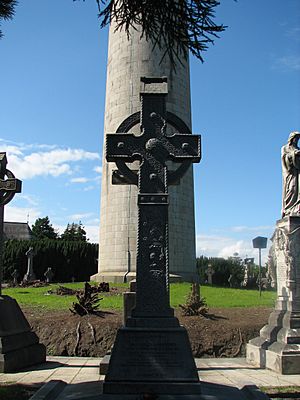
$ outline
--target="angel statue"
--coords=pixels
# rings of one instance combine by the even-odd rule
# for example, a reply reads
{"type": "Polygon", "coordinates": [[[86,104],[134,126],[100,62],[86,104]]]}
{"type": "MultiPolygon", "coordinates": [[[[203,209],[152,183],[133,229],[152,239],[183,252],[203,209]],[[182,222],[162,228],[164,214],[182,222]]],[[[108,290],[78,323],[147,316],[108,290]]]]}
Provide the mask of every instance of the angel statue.
{"type": "Polygon", "coordinates": [[[300,137],[300,132],[295,131],[290,133],[288,141],[286,145],[282,147],[281,154],[282,163],[283,183],[282,206],[282,217],[289,216],[300,216],[300,150],[298,146],[298,142],[300,137]]]}

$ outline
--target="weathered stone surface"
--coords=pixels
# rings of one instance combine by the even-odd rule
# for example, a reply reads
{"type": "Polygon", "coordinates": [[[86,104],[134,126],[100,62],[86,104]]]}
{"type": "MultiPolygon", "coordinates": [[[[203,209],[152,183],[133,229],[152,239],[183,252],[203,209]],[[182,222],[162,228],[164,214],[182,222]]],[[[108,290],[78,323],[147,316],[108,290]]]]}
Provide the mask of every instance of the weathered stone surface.
{"type": "Polygon", "coordinates": [[[271,314],[269,318],[268,324],[261,329],[259,337],[251,340],[247,346],[247,358],[249,362],[259,367],[268,368],[283,374],[300,374],[300,267],[300,217],[296,216],[287,216],[277,222],[276,230],[273,239],[273,253],[276,257],[277,293],[277,298],[275,309],[271,314]]]}
{"type": "MultiPolygon", "coordinates": [[[[178,328],[138,328],[140,329],[124,327],[120,329],[112,352],[110,365],[105,380],[104,393],[140,393],[148,387],[150,391],[157,390],[156,393],[174,393],[179,394],[178,389],[178,383],[182,388],[182,393],[189,394],[201,392],[197,372],[190,348],[186,330],[178,325],[178,328]],[[197,382],[197,386],[192,384],[197,382]],[[157,385],[161,385],[159,390],[157,385]]],[[[151,321],[147,322],[151,327],[151,321]]]]}
{"type": "Polygon", "coordinates": [[[0,372],[15,372],[29,366],[42,363],[46,361],[46,350],[44,345],[37,343],[39,342],[38,338],[34,332],[32,332],[29,324],[17,303],[15,300],[7,296],[1,296],[0,299],[0,372]]]}

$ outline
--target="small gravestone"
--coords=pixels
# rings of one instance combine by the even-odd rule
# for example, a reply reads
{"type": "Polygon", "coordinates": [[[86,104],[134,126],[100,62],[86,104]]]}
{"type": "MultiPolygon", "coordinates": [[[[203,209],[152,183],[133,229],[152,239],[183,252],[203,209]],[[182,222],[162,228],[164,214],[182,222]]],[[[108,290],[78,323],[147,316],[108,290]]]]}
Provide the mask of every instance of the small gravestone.
{"type": "Polygon", "coordinates": [[[24,282],[31,282],[36,280],[36,277],[33,268],[33,259],[36,254],[36,253],[33,248],[34,247],[30,247],[25,254],[27,257],[27,271],[23,279],[24,282]]]}
{"type": "Polygon", "coordinates": [[[15,269],[12,273],[11,275],[13,279],[13,285],[16,286],[18,285],[19,273],[17,269],[15,269]]]}
{"type": "MultiPolygon", "coordinates": [[[[119,329],[112,351],[108,368],[103,387],[103,393],[116,395],[133,394],[148,395],[169,394],[182,395],[199,394],[201,388],[187,333],[174,316],[174,310],[170,307],[169,298],[168,231],[168,208],[169,202],[168,185],[177,183],[192,163],[200,161],[200,138],[187,132],[167,136],[166,131],[167,124],[165,102],[168,89],[166,78],[141,78],[141,135],[137,136],[120,130],[115,134],[108,134],[106,138],[106,157],[108,162],[116,162],[119,170],[125,177],[127,182],[138,186],[138,220],[136,294],[136,304],[124,326],[119,329]],[[140,159],[140,167],[137,175],[126,166],[125,162],[131,162],[140,159]],[[168,159],[179,163],[179,168],[174,172],[169,172],[166,163],[168,159]]],[[[180,131],[175,125],[175,132],[180,131]]],[[[179,123],[179,128],[185,124],[179,123]]]]}
{"type": "Polygon", "coordinates": [[[51,283],[53,280],[54,274],[51,267],[48,267],[48,268],[44,274],[45,280],[46,278],[46,283],[51,283]]]}
{"type": "Polygon", "coordinates": [[[215,272],[215,271],[210,263],[209,265],[208,263],[208,267],[205,272],[206,272],[207,276],[207,283],[210,285],[214,284],[213,283],[213,276],[215,272]]]}
{"type": "Polygon", "coordinates": [[[245,264],[244,269],[244,278],[242,284],[243,287],[247,287],[249,282],[250,272],[250,268],[248,264],[245,264]]]}
{"type": "Polygon", "coordinates": [[[29,324],[17,303],[13,298],[2,294],[1,290],[2,278],[3,231],[4,207],[12,199],[15,194],[21,192],[21,181],[15,178],[13,174],[6,168],[7,164],[6,153],[0,153],[0,372],[12,372],[17,371],[29,366],[45,362],[46,358],[46,350],[44,345],[40,344],[37,335],[31,329],[29,324]]]}
{"type": "Polygon", "coordinates": [[[247,358],[250,363],[262,368],[268,368],[283,374],[300,374],[300,248],[300,151],[298,144],[300,132],[292,132],[289,137],[288,144],[282,147],[283,188],[282,209],[282,219],[277,221],[275,233],[272,239],[272,258],[276,266],[277,292],[277,299],[274,311],[270,315],[268,324],[261,329],[260,336],[250,341],[247,346],[247,358]]]}

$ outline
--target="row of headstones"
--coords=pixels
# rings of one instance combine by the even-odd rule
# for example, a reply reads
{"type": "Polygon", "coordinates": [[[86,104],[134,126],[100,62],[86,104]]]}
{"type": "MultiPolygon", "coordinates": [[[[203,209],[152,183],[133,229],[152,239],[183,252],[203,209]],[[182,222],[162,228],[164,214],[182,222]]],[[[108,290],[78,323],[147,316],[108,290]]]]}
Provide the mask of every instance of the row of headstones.
{"type": "MultiPolygon", "coordinates": [[[[26,253],[27,259],[28,260],[26,273],[23,278],[22,282],[24,283],[28,283],[36,280],[36,277],[33,268],[33,259],[36,253],[35,252],[33,248],[34,247],[30,247],[26,253]]],[[[46,283],[51,283],[53,280],[54,276],[54,272],[53,272],[51,267],[48,267],[48,268],[44,274],[45,279],[46,283]]],[[[19,272],[16,268],[12,273],[13,283],[14,285],[18,285],[20,276],[19,272]]]]}

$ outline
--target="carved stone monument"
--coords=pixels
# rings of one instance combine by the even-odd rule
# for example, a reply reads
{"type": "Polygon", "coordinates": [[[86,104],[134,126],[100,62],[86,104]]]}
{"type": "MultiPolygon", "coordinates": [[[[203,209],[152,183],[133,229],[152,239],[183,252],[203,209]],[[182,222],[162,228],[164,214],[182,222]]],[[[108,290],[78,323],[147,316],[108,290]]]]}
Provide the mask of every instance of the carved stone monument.
{"type": "Polygon", "coordinates": [[[166,135],[166,124],[173,116],[166,112],[165,101],[168,91],[167,78],[141,78],[141,110],[140,117],[141,135],[128,134],[131,127],[130,120],[124,122],[116,134],[108,134],[106,142],[106,157],[108,162],[115,162],[118,168],[112,176],[117,181],[120,175],[130,184],[138,185],[138,215],[136,305],[124,326],[118,331],[103,387],[103,394],[147,394],[151,395],[166,394],[189,394],[200,393],[200,384],[188,337],[185,328],[181,327],[169,302],[169,279],[168,238],[169,234],[168,213],[169,198],[168,193],[169,185],[178,181],[193,162],[200,162],[200,137],[191,134],[178,117],[173,119],[176,134],[166,135]],[[132,172],[125,163],[136,161],[140,161],[138,173],[132,172]],[[166,162],[170,159],[178,163],[177,171],[169,172],[166,162]],[[184,133],[179,133],[182,127],[186,128],[184,133]]]}
{"type": "Polygon", "coordinates": [[[23,279],[23,281],[27,282],[31,282],[37,279],[36,278],[33,268],[33,259],[36,254],[33,248],[34,247],[30,247],[26,253],[25,253],[27,257],[27,271],[23,279]]]}
{"type": "Polygon", "coordinates": [[[256,366],[268,368],[284,374],[300,374],[300,213],[299,202],[300,196],[299,192],[300,168],[300,151],[297,144],[300,137],[300,132],[292,132],[289,137],[288,144],[282,148],[283,188],[282,219],[277,222],[275,233],[272,239],[273,243],[273,256],[276,260],[277,292],[277,299],[274,311],[270,315],[268,324],[261,329],[259,337],[251,340],[247,346],[247,360],[256,366]]]}
{"type": "Polygon", "coordinates": [[[29,324],[17,303],[13,298],[2,294],[1,290],[2,276],[3,233],[4,206],[14,197],[15,193],[21,192],[21,181],[15,178],[13,174],[6,168],[7,164],[6,153],[0,153],[0,372],[13,372],[32,365],[45,362],[46,358],[46,353],[45,346],[39,343],[38,337],[31,329],[29,324]]]}

